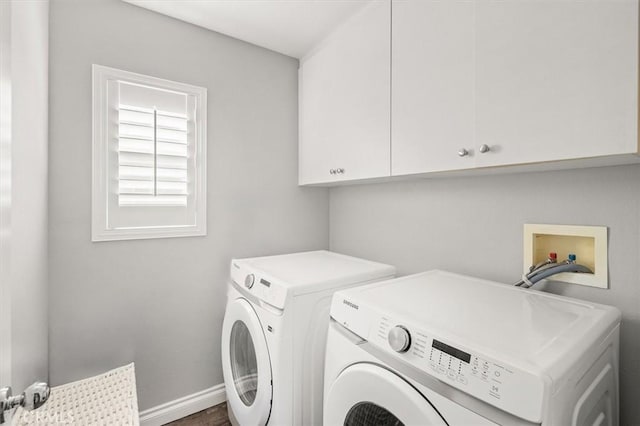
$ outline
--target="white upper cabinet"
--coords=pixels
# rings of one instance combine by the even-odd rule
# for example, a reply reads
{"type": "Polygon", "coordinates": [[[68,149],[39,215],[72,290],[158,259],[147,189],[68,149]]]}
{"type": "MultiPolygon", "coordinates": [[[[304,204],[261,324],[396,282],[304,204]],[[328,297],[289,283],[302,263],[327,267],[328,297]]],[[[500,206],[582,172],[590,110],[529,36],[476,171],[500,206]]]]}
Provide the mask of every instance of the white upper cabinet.
{"type": "Polygon", "coordinates": [[[377,0],[366,6],[336,31],[316,50],[301,60],[299,74],[299,184],[314,184],[390,176],[390,37],[391,9],[390,0],[377,0]]]}
{"type": "Polygon", "coordinates": [[[638,148],[637,130],[638,106],[638,0],[592,0],[588,1],[538,0],[476,0],[476,145],[489,145],[490,151],[476,154],[476,166],[507,165],[636,153],[638,148]]]}
{"type": "Polygon", "coordinates": [[[447,170],[474,168],[474,2],[467,0],[435,1],[413,0],[394,0],[392,18],[392,175],[402,175],[447,170]]]}
{"type": "Polygon", "coordinates": [[[300,62],[300,184],[325,183],[388,176],[401,176],[518,165],[534,165],[525,170],[620,164],[638,161],[638,35],[639,19],[638,0],[394,0],[373,2],[329,37],[323,46],[300,62]]]}

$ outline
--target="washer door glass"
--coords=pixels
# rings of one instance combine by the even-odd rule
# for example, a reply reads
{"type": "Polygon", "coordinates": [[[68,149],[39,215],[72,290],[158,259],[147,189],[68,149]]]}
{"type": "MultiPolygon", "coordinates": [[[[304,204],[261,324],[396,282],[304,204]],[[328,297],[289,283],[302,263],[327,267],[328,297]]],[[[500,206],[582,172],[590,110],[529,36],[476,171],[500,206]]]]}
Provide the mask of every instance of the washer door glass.
{"type": "Polygon", "coordinates": [[[351,408],[346,417],[344,424],[344,426],[367,426],[371,425],[384,426],[405,426],[399,419],[386,409],[376,404],[369,402],[363,402],[357,404],[351,408]]]}
{"type": "Polygon", "coordinates": [[[420,392],[401,377],[378,365],[367,363],[358,363],[350,366],[341,372],[330,387],[324,406],[324,424],[331,425],[359,426],[370,425],[393,426],[415,425],[428,426],[446,426],[447,424],[436,409],[431,404],[420,392]]]}
{"type": "Polygon", "coordinates": [[[256,394],[258,387],[258,368],[254,344],[250,333],[244,322],[237,320],[232,327],[230,338],[230,358],[232,375],[235,387],[241,400],[246,406],[250,406],[255,400],[256,394]]]}

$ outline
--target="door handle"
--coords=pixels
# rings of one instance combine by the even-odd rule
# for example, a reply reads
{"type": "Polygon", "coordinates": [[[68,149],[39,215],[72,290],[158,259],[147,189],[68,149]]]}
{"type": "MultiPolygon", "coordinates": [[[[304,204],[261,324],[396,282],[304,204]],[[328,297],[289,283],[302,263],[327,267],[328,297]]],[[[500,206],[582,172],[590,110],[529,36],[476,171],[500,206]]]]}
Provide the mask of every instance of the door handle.
{"type": "Polygon", "coordinates": [[[0,425],[5,422],[4,412],[20,406],[29,411],[36,409],[43,405],[48,400],[50,393],[50,389],[47,383],[43,382],[36,382],[31,385],[21,394],[17,396],[13,396],[11,387],[5,387],[0,389],[0,425]]]}

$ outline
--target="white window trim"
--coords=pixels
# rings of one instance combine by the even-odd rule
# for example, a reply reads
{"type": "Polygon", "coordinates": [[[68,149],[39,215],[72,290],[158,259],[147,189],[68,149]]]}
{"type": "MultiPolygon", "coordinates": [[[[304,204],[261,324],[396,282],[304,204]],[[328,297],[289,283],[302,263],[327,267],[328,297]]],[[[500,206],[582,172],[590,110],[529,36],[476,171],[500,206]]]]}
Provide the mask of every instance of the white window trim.
{"type": "Polygon", "coordinates": [[[207,175],[206,171],[207,119],[207,92],[205,88],[93,64],[92,69],[93,102],[92,203],[92,242],[105,241],[198,236],[205,236],[207,232],[206,227],[206,193],[207,175]],[[160,227],[156,226],[129,228],[111,228],[107,227],[108,163],[109,138],[106,121],[108,104],[106,87],[107,80],[119,80],[192,94],[196,97],[196,106],[201,118],[196,121],[196,136],[195,147],[197,160],[195,197],[196,219],[195,225],[173,226],[160,227]]]}

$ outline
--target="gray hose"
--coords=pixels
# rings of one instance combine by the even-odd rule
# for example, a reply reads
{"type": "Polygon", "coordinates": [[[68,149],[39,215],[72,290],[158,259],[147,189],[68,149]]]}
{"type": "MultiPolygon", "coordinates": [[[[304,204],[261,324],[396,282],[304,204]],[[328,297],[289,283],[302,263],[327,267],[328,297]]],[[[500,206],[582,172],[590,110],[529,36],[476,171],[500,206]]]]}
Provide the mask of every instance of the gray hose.
{"type": "Polygon", "coordinates": [[[542,267],[543,267],[550,264],[555,264],[556,262],[555,260],[547,259],[547,260],[531,266],[529,270],[529,273],[536,271],[542,267]]]}
{"type": "MultiPolygon", "coordinates": [[[[546,268],[542,268],[535,273],[527,275],[527,277],[531,283],[531,285],[535,284],[541,280],[559,273],[567,272],[582,273],[594,273],[587,267],[579,264],[573,263],[562,263],[564,264],[559,264],[546,268]]],[[[527,288],[531,287],[522,280],[515,284],[517,286],[522,286],[523,288],[527,288]]]]}
{"type": "MultiPolygon", "coordinates": [[[[531,278],[542,272],[551,268],[553,268],[569,263],[565,261],[559,264],[554,262],[545,263],[541,265],[539,264],[534,267],[536,268],[532,270],[526,275],[527,279],[531,280],[531,278]]],[[[521,286],[526,283],[523,279],[514,284],[514,286],[521,286]]]]}

